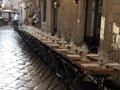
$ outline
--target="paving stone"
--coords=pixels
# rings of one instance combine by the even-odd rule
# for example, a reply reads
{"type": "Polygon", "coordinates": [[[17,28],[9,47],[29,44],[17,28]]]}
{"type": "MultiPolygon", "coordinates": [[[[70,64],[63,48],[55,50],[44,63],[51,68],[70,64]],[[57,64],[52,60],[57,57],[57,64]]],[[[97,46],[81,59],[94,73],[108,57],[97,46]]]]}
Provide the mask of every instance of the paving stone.
{"type": "Polygon", "coordinates": [[[17,80],[13,82],[8,85],[8,87],[16,88],[16,89],[22,86],[24,86],[24,85],[26,82],[27,81],[17,80]]]}
{"type": "Polygon", "coordinates": [[[32,77],[34,76],[26,75],[22,77],[21,76],[20,80],[29,81],[34,78],[32,77]]]}
{"type": "Polygon", "coordinates": [[[9,87],[5,87],[0,90],[16,90],[16,89],[9,87]]]}
{"type": "Polygon", "coordinates": [[[38,76],[36,76],[31,80],[34,82],[39,82],[40,83],[41,82],[39,74],[38,76]]]}
{"type": "Polygon", "coordinates": [[[21,68],[18,72],[25,74],[24,75],[29,73],[29,71],[28,70],[24,68],[24,69],[21,70],[21,68]]]}
{"type": "Polygon", "coordinates": [[[33,88],[25,87],[22,87],[18,88],[18,90],[33,90],[33,88]]]}
{"type": "Polygon", "coordinates": [[[39,74],[34,70],[32,70],[30,73],[31,76],[35,77],[39,74]]]}
{"type": "Polygon", "coordinates": [[[16,76],[21,77],[25,74],[18,72],[14,73],[12,73],[16,76]]]}
{"type": "Polygon", "coordinates": [[[7,76],[9,77],[6,77],[2,83],[7,83],[8,84],[16,80],[15,79],[14,77],[7,76]]]}
{"type": "Polygon", "coordinates": [[[25,66],[21,65],[17,65],[19,66],[13,67],[18,69],[21,70],[25,68],[25,66]]]}
{"type": "Polygon", "coordinates": [[[25,84],[23,85],[26,87],[33,88],[39,83],[37,82],[30,81],[25,84]]]}

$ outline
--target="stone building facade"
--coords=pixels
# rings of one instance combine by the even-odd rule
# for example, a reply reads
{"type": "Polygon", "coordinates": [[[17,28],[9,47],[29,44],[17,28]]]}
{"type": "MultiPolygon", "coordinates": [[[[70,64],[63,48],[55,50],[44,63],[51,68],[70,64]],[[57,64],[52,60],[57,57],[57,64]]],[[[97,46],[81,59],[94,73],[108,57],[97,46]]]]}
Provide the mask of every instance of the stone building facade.
{"type": "MultiPolygon", "coordinates": [[[[31,1],[32,7],[30,8],[38,8],[39,6],[40,12],[40,22],[41,30],[50,32],[59,36],[63,36],[69,41],[73,40],[78,46],[81,42],[86,42],[89,47],[96,46],[106,51],[111,49],[115,49],[119,51],[120,45],[120,9],[119,11],[120,5],[120,0],[33,0],[24,0],[28,2],[27,3],[26,5],[29,5],[30,1],[31,1]],[[75,3],[75,1],[78,1],[78,3],[75,3]]],[[[27,11],[26,9],[27,14],[29,13],[28,9],[27,11]]]]}
{"type": "Polygon", "coordinates": [[[102,13],[102,17],[101,22],[102,22],[101,25],[101,40],[102,38],[101,43],[101,47],[104,47],[104,49],[107,49],[111,47],[112,46],[114,46],[114,48],[119,49],[113,44],[116,43],[117,43],[119,48],[120,48],[120,38],[119,40],[120,36],[120,9],[119,11],[120,5],[120,0],[114,0],[108,1],[110,0],[104,0],[102,13]]]}
{"type": "Polygon", "coordinates": [[[23,23],[25,21],[26,17],[26,12],[25,8],[26,8],[25,2],[21,0],[21,1],[18,2],[18,6],[19,18],[19,23],[23,23]]]}
{"type": "Polygon", "coordinates": [[[25,6],[26,14],[26,18],[28,18],[31,14],[32,12],[35,8],[35,1],[33,0],[22,0],[25,2],[26,8],[25,6]]]}
{"type": "Polygon", "coordinates": [[[59,35],[64,35],[64,37],[70,40],[74,40],[75,43],[79,43],[83,41],[85,41],[90,47],[93,46],[97,45],[98,46],[104,50],[108,50],[114,47],[118,49],[118,47],[120,44],[118,38],[120,38],[120,19],[120,9],[119,11],[120,5],[120,0],[77,0],[79,1],[78,3],[74,3],[75,0],[40,0],[41,12],[41,29],[44,30],[55,33],[59,35]],[[56,7],[55,5],[57,1],[58,5],[56,7]],[[117,42],[118,46],[116,46],[116,44],[117,42]],[[45,21],[44,19],[45,17],[45,21]]]}
{"type": "Polygon", "coordinates": [[[13,8],[17,10],[18,10],[19,6],[18,8],[19,5],[19,2],[23,0],[9,0],[8,2],[11,6],[13,8]]]}
{"type": "Polygon", "coordinates": [[[37,22],[35,26],[36,27],[38,27],[39,29],[40,25],[39,22],[40,24],[40,19],[39,21],[40,17],[40,6],[39,2],[40,4],[40,0],[23,0],[25,3],[26,19],[27,24],[31,24],[30,23],[33,19],[33,15],[36,14],[36,22],[37,22]],[[30,22],[29,23],[29,21],[30,21],[30,22]]]}
{"type": "MultiPolygon", "coordinates": [[[[70,40],[68,41],[73,40],[77,43],[79,43],[83,41],[84,41],[85,35],[84,37],[85,31],[85,29],[86,25],[85,27],[86,13],[86,2],[88,2],[88,0],[80,0],[78,4],[76,4],[75,5],[74,0],[46,0],[46,21],[41,20],[41,29],[49,31],[61,35],[61,34],[65,36],[64,37],[69,39],[70,40]],[[56,8],[55,5],[56,1],[59,5],[56,8]]],[[[45,0],[41,0],[41,15],[42,19],[43,19],[45,11],[44,8],[45,10],[44,4],[45,0]]],[[[92,28],[90,26],[92,25],[89,25],[88,28],[92,28]]],[[[88,23],[88,24],[92,22],[92,21],[88,23]]],[[[93,2],[93,0],[90,1],[93,2]]],[[[92,30],[91,31],[92,33],[92,30]]]]}

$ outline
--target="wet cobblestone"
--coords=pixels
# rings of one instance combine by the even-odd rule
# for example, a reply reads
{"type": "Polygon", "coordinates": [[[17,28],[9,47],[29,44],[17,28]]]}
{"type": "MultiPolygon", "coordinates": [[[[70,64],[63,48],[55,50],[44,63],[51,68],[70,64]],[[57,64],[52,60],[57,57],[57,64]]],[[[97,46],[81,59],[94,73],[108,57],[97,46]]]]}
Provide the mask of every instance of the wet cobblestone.
{"type": "MultiPolygon", "coordinates": [[[[34,62],[30,62],[30,57],[27,56],[23,51],[18,42],[16,38],[17,33],[10,27],[6,26],[8,27],[0,27],[0,90],[46,90],[46,89],[50,83],[51,79],[55,78],[54,82],[52,82],[52,83],[48,89],[48,90],[52,90],[53,89],[50,89],[54,87],[57,82],[58,84],[58,79],[56,78],[54,74],[47,78],[47,80],[45,80],[49,73],[48,73],[42,77],[41,78],[42,72],[42,70],[39,74],[38,71],[40,70],[36,71],[35,67],[33,67],[31,63],[33,63],[34,62]]],[[[65,90],[64,85],[59,85],[53,90],[65,90]]],[[[43,68],[42,67],[42,64],[41,67],[39,69],[43,68]]],[[[49,70],[46,72],[50,72],[49,70]]]]}

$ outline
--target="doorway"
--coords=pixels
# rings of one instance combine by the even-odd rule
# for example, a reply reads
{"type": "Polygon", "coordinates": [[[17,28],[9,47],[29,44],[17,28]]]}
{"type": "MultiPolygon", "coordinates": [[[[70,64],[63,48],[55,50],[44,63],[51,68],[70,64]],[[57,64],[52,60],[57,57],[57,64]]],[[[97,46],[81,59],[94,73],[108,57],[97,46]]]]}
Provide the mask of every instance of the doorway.
{"type": "Polygon", "coordinates": [[[89,48],[93,46],[98,46],[99,47],[100,36],[100,32],[101,18],[101,14],[102,4],[102,0],[86,0],[86,7],[85,22],[85,28],[84,39],[86,43],[89,47],[89,48]]]}

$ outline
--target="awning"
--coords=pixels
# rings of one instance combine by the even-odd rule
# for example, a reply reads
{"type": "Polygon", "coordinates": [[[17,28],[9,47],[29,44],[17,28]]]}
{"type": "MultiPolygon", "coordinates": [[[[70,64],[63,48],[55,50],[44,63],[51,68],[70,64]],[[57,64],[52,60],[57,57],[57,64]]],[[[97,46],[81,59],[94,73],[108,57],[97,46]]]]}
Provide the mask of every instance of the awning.
{"type": "Polygon", "coordinates": [[[2,10],[3,13],[10,13],[11,11],[11,13],[15,11],[7,9],[6,10],[2,10]]]}

